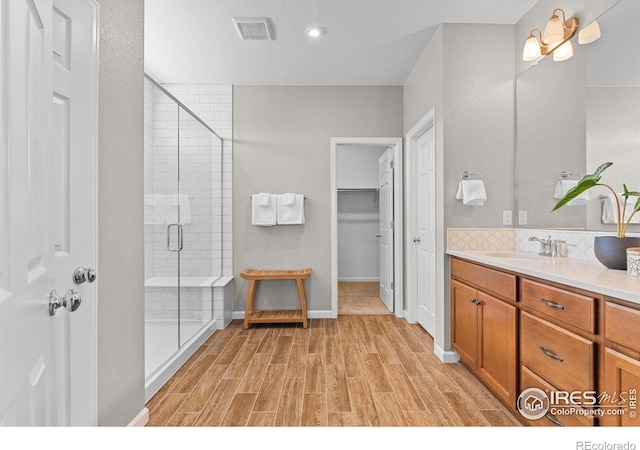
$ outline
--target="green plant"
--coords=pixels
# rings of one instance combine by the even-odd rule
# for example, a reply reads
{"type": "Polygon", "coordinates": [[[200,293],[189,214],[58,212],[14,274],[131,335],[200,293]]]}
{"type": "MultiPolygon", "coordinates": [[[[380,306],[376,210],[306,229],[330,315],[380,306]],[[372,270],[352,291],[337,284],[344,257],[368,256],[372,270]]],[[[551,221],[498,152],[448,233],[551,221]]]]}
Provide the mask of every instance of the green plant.
{"type": "Polygon", "coordinates": [[[625,236],[629,225],[634,215],[640,211],[640,192],[633,191],[629,191],[624,183],[623,186],[623,192],[621,195],[624,199],[623,205],[620,204],[619,195],[610,185],[600,182],[602,172],[614,163],[608,162],[599,166],[594,173],[585,176],[559,200],[552,210],[552,212],[557,210],[582,193],[596,186],[602,186],[610,190],[614,195],[617,208],[617,237],[621,238],[625,236]],[[628,201],[630,196],[636,196],[637,200],[630,215],[624,220],[626,214],[628,201]]]}

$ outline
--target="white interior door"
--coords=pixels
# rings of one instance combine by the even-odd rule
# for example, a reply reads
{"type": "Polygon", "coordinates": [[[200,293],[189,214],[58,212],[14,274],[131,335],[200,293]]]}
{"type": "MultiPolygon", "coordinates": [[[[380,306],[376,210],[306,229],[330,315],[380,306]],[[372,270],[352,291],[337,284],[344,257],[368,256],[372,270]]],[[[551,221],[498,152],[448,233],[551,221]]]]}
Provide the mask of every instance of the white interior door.
{"type": "Polygon", "coordinates": [[[394,296],[394,222],[393,157],[393,152],[390,147],[379,159],[379,217],[380,231],[378,236],[379,244],[380,270],[380,297],[389,311],[393,312],[394,296]]]}
{"type": "Polygon", "coordinates": [[[13,0],[2,4],[2,49],[3,92],[2,126],[7,138],[2,144],[0,209],[3,231],[0,235],[0,394],[0,424],[9,426],[96,425],[96,284],[75,284],[72,276],[76,267],[96,268],[96,122],[97,6],[88,0],[13,0]],[[55,290],[60,308],[49,306],[55,290]]]}
{"type": "Polygon", "coordinates": [[[415,227],[416,233],[413,239],[416,257],[416,291],[418,303],[418,321],[431,335],[435,337],[436,315],[436,254],[435,179],[436,168],[435,163],[435,150],[434,129],[432,125],[423,134],[418,137],[416,144],[416,192],[414,197],[416,201],[416,222],[415,227]]]}

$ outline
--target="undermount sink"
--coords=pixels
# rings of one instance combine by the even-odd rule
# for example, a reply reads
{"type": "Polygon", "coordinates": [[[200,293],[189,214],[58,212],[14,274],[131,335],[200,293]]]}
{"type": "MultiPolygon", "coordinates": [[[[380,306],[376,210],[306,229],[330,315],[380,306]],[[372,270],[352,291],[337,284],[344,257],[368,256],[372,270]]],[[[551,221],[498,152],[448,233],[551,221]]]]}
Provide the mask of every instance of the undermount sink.
{"type": "Polygon", "coordinates": [[[517,260],[538,260],[541,258],[536,254],[529,255],[521,253],[497,252],[490,252],[485,255],[492,257],[508,259],[517,260]]]}

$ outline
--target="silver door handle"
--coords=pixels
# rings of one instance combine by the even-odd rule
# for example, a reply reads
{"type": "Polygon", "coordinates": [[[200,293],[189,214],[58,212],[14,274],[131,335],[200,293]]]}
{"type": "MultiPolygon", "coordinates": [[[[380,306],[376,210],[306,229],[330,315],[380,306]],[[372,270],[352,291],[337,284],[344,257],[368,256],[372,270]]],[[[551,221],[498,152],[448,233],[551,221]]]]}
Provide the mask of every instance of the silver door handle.
{"type": "Polygon", "coordinates": [[[419,237],[415,237],[414,239],[413,237],[413,242],[415,243],[419,243],[421,242],[421,238],[419,237]]]}
{"type": "Polygon", "coordinates": [[[56,290],[52,290],[49,295],[49,312],[50,316],[54,316],[58,308],[63,307],[71,312],[76,311],[80,307],[81,301],[81,295],[74,289],[69,289],[64,296],[58,298],[56,290]]]}
{"type": "Polygon", "coordinates": [[[85,282],[86,281],[90,283],[95,281],[97,275],[95,269],[91,268],[86,268],[79,265],[74,271],[72,276],[73,282],[77,285],[85,282]]]}
{"type": "Polygon", "coordinates": [[[183,248],[183,228],[182,224],[178,223],[169,224],[167,228],[167,249],[172,252],[180,252],[183,248]],[[170,233],[171,227],[175,227],[174,226],[178,228],[178,248],[172,248],[170,242],[170,233]]]}

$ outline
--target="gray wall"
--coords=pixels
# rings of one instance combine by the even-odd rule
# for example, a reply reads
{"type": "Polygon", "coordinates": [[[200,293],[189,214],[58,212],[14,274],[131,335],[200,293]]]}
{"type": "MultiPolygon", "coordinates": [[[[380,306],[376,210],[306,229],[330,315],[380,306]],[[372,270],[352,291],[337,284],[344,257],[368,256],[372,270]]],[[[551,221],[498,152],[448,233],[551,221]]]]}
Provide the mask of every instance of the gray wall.
{"type": "Polygon", "coordinates": [[[444,195],[445,227],[502,227],[502,210],[512,210],[514,203],[513,185],[514,177],[514,69],[513,64],[514,26],[506,25],[444,24],[444,144],[444,195]],[[470,207],[455,199],[460,176],[464,170],[482,172],[488,199],[482,207],[470,207]]]}
{"type": "Polygon", "coordinates": [[[143,42],[144,4],[142,0],[100,0],[99,117],[99,163],[98,186],[99,203],[98,250],[98,424],[102,426],[126,426],[144,407],[144,270],[143,203],[143,42]]]}
{"type": "MultiPolygon", "coordinates": [[[[305,282],[309,311],[329,311],[331,307],[331,269],[330,265],[331,219],[331,152],[330,141],[332,137],[393,137],[402,135],[402,87],[306,86],[234,86],[233,131],[234,135],[233,176],[234,296],[234,311],[243,310],[247,283],[238,275],[246,268],[266,269],[311,268],[314,274],[305,282]],[[290,226],[260,227],[251,225],[250,195],[259,192],[283,193],[292,192],[306,194],[304,226],[290,226]]],[[[258,293],[258,306],[263,308],[292,307],[298,303],[294,282],[283,282],[263,283],[258,293]]]]}
{"type": "MultiPolygon", "coordinates": [[[[436,151],[439,176],[436,180],[437,190],[438,215],[442,218],[441,228],[445,230],[452,227],[502,227],[502,211],[513,209],[514,83],[514,65],[513,60],[515,27],[510,25],[444,24],[437,32],[404,86],[404,128],[406,134],[431,108],[436,107],[436,151]],[[482,171],[488,199],[483,207],[466,207],[454,198],[460,177],[463,171],[482,171]]],[[[437,253],[441,256],[438,266],[441,275],[436,307],[438,314],[436,345],[445,350],[449,349],[449,309],[448,264],[444,252],[446,248],[445,234],[437,244],[437,253]]]]}

